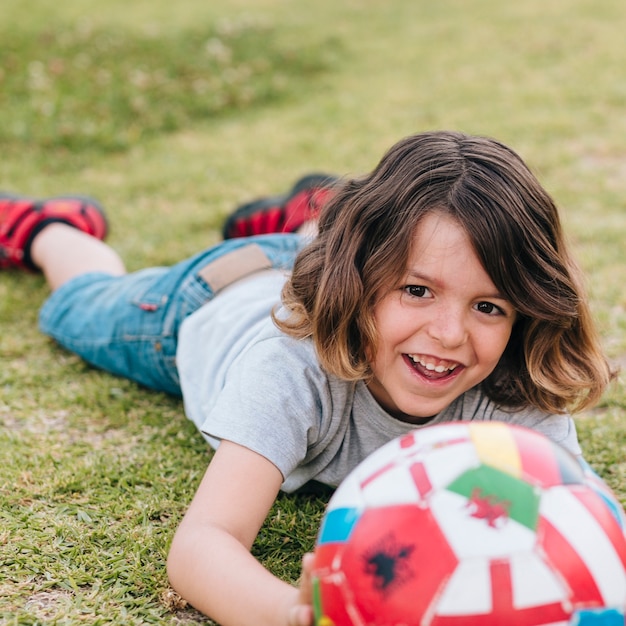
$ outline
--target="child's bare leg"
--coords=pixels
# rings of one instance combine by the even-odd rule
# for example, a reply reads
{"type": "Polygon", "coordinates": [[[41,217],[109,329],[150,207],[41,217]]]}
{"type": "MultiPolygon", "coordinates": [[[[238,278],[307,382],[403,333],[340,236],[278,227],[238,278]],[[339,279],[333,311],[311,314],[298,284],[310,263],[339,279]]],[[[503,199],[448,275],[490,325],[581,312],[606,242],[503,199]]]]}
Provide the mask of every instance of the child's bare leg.
{"type": "Polygon", "coordinates": [[[64,223],[57,222],[49,224],[33,239],[31,246],[31,258],[33,263],[42,270],[50,287],[53,291],[72,278],[88,272],[102,272],[114,275],[121,275],[126,272],[123,262],[116,252],[108,245],[96,238],[64,223]]]}

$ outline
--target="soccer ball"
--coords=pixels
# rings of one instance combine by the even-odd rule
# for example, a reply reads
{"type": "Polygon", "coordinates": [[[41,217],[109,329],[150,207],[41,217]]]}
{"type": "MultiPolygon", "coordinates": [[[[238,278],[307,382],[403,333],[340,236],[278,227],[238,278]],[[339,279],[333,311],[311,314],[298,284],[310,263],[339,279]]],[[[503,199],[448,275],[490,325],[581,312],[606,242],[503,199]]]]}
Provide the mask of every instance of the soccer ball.
{"type": "Polygon", "coordinates": [[[324,516],[316,544],[313,571],[313,604],[317,626],[624,626],[626,605],[626,543],[624,511],[610,490],[587,465],[544,436],[527,429],[498,422],[459,422],[423,428],[390,442],[368,457],[348,476],[333,495],[324,516]]]}

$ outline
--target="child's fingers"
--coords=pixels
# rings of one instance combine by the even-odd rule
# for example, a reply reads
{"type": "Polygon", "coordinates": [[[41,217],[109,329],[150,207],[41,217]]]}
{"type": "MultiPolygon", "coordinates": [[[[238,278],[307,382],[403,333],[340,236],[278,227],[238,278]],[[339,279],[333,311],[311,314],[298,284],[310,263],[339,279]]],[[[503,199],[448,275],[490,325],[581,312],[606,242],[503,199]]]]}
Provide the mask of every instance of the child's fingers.
{"type": "Polygon", "coordinates": [[[303,556],[302,563],[302,570],[299,587],[298,603],[290,609],[288,620],[290,626],[313,626],[313,622],[314,618],[312,606],[312,592],[311,575],[314,559],[313,554],[308,553],[303,556]]]}
{"type": "Polygon", "coordinates": [[[298,605],[291,608],[289,616],[289,626],[313,626],[313,614],[312,607],[308,605],[298,605]]]}
{"type": "Polygon", "coordinates": [[[313,553],[307,553],[303,556],[302,563],[302,571],[300,583],[300,601],[304,604],[310,605],[312,602],[312,585],[311,580],[314,557],[313,553]]]}

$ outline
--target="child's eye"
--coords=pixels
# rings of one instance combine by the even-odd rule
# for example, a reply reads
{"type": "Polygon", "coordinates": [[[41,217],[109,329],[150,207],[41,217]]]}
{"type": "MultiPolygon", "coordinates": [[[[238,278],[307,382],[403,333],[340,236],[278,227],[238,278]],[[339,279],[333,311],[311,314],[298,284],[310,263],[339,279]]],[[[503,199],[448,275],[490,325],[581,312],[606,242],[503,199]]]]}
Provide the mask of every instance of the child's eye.
{"type": "Polygon", "coordinates": [[[430,293],[429,289],[423,286],[415,285],[408,285],[404,287],[404,292],[413,297],[420,298],[427,297],[430,293]]]}
{"type": "Polygon", "coordinates": [[[504,311],[499,307],[489,302],[480,302],[475,305],[476,310],[482,313],[489,315],[503,315],[504,311]]]}

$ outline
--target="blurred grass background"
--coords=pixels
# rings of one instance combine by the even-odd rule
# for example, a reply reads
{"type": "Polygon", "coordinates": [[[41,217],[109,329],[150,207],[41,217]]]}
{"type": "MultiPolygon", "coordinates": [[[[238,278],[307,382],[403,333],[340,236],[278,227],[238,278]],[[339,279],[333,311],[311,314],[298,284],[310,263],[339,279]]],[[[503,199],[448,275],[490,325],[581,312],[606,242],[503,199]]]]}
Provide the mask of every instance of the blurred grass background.
{"type": "MultiPolygon", "coordinates": [[[[219,239],[221,220],[239,202],[284,189],[311,169],[348,174],[368,171],[396,139],[419,130],[448,128],[495,136],[518,150],[562,207],[565,226],[583,267],[605,345],[613,361],[626,365],[626,50],[626,5],[620,0],[528,0],[524,3],[451,0],[356,0],[298,3],[285,0],[131,0],[3,0],[0,11],[0,189],[39,195],[86,192],[105,203],[112,227],[110,240],[132,268],[173,262],[219,239]]],[[[93,370],[37,333],[35,318],[47,291],[40,276],[5,271],[0,279],[0,624],[202,624],[207,622],[168,589],[164,566],[168,542],[210,458],[204,443],[184,417],[180,402],[93,370]]],[[[291,581],[298,577],[300,553],[312,547],[325,500],[296,495],[278,500],[255,546],[256,555],[277,574],[291,581]]],[[[623,375],[597,408],[578,418],[578,428],[587,459],[626,503],[626,392],[623,375]]]]}

